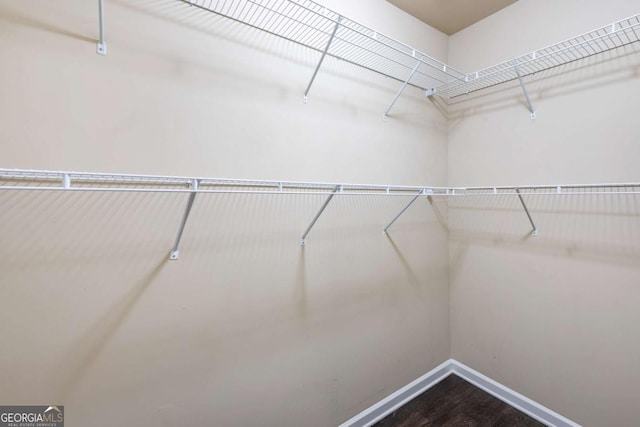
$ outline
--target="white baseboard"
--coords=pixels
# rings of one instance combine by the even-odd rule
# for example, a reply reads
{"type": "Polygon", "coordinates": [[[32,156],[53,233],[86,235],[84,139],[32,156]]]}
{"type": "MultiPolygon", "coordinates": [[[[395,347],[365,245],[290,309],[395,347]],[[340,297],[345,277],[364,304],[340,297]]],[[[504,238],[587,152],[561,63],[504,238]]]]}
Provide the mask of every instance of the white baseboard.
{"type": "Polygon", "coordinates": [[[581,427],[580,425],[572,421],[544,406],[499,383],[488,377],[455,360],[450,359],[451,367],[451,372],[462,378],[513,407],[546,425],[552,427],[581,427]]]}
{"type": "Polygon", "coordinates": [[[368,427],[390,414],[411,400],[438,383],[451,374],[455,374],[538,421],[550,427],[581,427],[580,425],[484,375],[453,359],[449,359],[424,375],[378,402],[342,424],[338,427],[368,427]]]}
{"type": "Polygon", "coordinates": [[[451,374],[451,360],[448,360],[407,385],[403,387],[367,409],[340,425],[339,427],[366,427],[370,426],[402,406],[406,403],[441,381],[451,374]]]}

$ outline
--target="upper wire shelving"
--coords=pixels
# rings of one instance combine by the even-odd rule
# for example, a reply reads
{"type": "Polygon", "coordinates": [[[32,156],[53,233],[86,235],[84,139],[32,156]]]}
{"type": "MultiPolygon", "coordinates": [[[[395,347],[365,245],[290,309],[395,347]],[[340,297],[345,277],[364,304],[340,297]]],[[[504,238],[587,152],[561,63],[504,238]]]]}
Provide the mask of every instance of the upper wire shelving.
{"type": "Polygon", "coordinates": [[[477,71],[464,76],[462,79],[450,82],[433,88],[429,93],[449,98],[453,98],[531,75],[540,72],[635,43],[640,41],[640,13],[585,33],[500,63],[477,71]]]}
{"type": "Polygon", "coordinates": [[[464,79],[464,74],[427,54],[343,16],[311,0],[179,0],[189,5],[231,19],[299,44],[330,56],[370,70],[404,83],[417,66],[408,84],[424,90],[457,79],[464,79]]]}
{"type": "MultiPolygon", "coordinates": [[[[305,102],[318,72],[326,56],[332,57],[394,79],[402,83],[390,105],[384,113],[386,117],[407,85],[423,90],[426,95],[450,99],[515,80],[519,81],[531,112],[531,117],[535,119],[535,110],[522,78],[556,67],[626,46],[640,41],[640,13],[585,33],[483,69],[467,74],[421,51],[348,18],[311,0],[177,0],[194,8],[227,18],[322,53],[304,93],[305,102]]],[[[99,54],[105,55],[107,51],[104,27],[103,0],[98,0],[100,35],[97,50],[99,54]]]]}
{"type": "Polygon", "coordinates": [[[483,69],[466,74],[418,50],[356,22],[310,0],[179,0],[188,4],[248,25],[323,53],[304,94],[305,103],[312,84],[325,56],[330,56],[395,79],[403,83],[384,115],[385,118],[406,86],[414,86],[424,91],[427,96],[436,96],[449,99],[512,81],[518,80],[524,92],[532,117],[535,118],[535,110],[522,78],[556,67],[615,49],[640,41],[640,15],[636,15],[483,69]]]}

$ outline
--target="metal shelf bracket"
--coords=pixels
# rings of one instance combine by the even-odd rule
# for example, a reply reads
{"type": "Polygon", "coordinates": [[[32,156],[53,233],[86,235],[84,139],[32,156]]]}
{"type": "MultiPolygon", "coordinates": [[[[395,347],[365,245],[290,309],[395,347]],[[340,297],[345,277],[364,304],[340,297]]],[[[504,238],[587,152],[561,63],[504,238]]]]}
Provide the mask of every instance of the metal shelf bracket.
{"type": "Polygon", "coordinates": [[[394,105],[397,100],[400,96],[418,69],[421,63],[421,61],[419,61],[414,67],[408,77],[401,86],[395,96],[391,103],[391,104],[387,109],[383,115],[383,119],[386,120],[388,115],[388,114],[394,105]]]}
{"type": "Polygon", "coordinates": [[[67,173],[63,173],[62,176],[62,185],[65,190],[67,190],[71,188],[71,179],[69,174],[67,173]]]}
{"type": "Polygon", "coordinates": [[[183,215],[177,236],[174,244],[172,249],[170,253],[170,260],[177,260],[179,257],[179,246],[185,226],[191,211],[198,189],[198,180],[194,179],[191,184],[191,192],[190,192],[185,211],[183,215]]]}
{"type": "Polygon", "coordinates": [[[97,48],[96,53],[100,55],[107,55],[107,47],[105,39],[104,22],[104,9],[103,0],[98,0],[99,12],[99,40],[97,44],[97,48]]]}
{"type": "Polygon", "coordinates": [[[521,74],[518,66],[516,61],[514,60],[512,63],[517,76],[518,80],[523,91],[531,114],[531,118],[533,121],[536,117],[536,113],[524,82],[521,76],[521,74]]]}
{"type": "Polygon", "coordinates": [[[317,74],[321,66],[328,51],[335,36],[342,19],[341,15],[337,21],[335,25],[328,41],[317,64],[310,81],[304,93],[304,103],[308,103],[308,94],[314,81],[317,74]]]}
{"type": "Polygon", "coordinates": [[[415,195],[404,207],[387,225],[383,230],[383,235],[387,237],[387,232],[390,227],[421,195],[426,195],[427,193],[426,189],[423,189],[415,195]]]}
{"type": "Polygon", "coordinates": [[[525,212],[532,227],[532,231],[531,234],[533,236],[538,236],[538,231],[533,221],[529,211],[521,194],[520,195],[520,190],[516,187],[515,190],[523,207],[525,212]]]}
{"type": "Polygon", "coordinates": [[[301,238],[301,244],[302,246],[306,245],[306,238],[309,233],[325,209],[337,192],[342,191],[342,185],[337,185],[332,193],[328,197],[323,204],[318,212],[313,219],[310,224],[302,235],[301,238]]]}

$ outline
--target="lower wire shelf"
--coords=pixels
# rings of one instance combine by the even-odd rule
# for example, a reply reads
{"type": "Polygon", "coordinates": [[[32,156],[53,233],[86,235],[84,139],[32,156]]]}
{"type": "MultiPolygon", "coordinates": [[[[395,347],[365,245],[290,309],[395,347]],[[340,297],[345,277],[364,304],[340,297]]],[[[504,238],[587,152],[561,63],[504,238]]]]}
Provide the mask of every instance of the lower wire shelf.
{"type": "Polygon", "coordinates": [[[196,196],[201,193],[222,194],[311,195],[323,195],[327,197],[309,225],[301,236],[300,243],[305,246],[307,236],[326,208],[335,196],[395,196],[412,197],[400,211],[383,229],[384,236],[397,219],[420,197],[432,198],[437,197],[448,198],[482,196],[517,196],[532,227],[531,235],[538,236],[538,231],[523,196],[534,196],[639,195],[640,191],[640,183],[612,183],[588,184],[499,186],[487,187],[449,187],[335,183],[234,179],[125,174],[79,172],[15,169],[0,169],[0,191],[24,191],[127,192],[166,193],[187,193],[188,197],[175,242],[170,252],[170,260],[178,260],[180,242],[196,196]]]}

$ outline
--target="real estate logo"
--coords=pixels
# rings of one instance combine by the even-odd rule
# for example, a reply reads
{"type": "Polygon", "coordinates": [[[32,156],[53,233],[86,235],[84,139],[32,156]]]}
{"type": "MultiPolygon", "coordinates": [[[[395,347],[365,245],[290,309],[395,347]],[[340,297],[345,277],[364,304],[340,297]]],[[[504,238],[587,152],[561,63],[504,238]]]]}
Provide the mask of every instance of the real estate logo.
{"type": "Polygon", "coordinates": [[[44,405],[40,406],[0,406],[0,427],[64,427],[64,406],[60,405],[44,405]]]}

